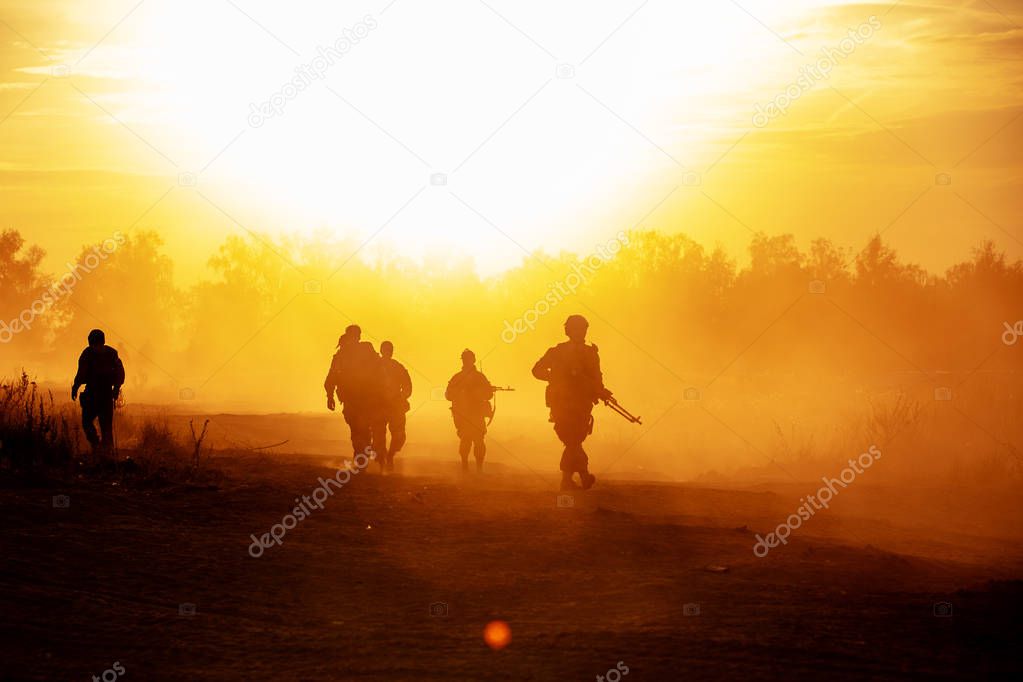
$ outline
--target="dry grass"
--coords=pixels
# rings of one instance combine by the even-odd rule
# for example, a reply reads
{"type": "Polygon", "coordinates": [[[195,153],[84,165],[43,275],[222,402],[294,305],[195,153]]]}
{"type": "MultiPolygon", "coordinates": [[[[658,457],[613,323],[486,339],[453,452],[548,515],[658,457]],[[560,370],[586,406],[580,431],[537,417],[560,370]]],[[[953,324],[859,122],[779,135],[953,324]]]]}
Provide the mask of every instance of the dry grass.
{"type": "Polygon", "coordinates": [[[26,481],[71,478],[114,480],[122,483],[152,486],[170,483],[207,484],[220,478],[220,472],[211,464],[212,450],[204,445],[205,429],[179,434],[174,432],[163,416],[128,417],[119,411],[115,417],[116,448],[108,456],[91,453],[84,447],[76,404],[58,404],[51,391],[43,391],[24,371],[16,380],[0,382],[0,469],[14,478],[26,481]]]}
{"type": "Polygon", "coordinates": [[[58,407],[51,392],[41,390],[24,371],[18,379],[0,382],[0,467],[18,472],[46,467],[56,468],[68,465],[79,454],[79,435],[67,410],[58,407]]]}
{"type": "Polygon", "coordinates": [[[122,447],[118,449],[117,455],[119,462],[117,468],[126,481],[154,485],[169,483],[209,484],[220,479],[220,473],[213,463],[213,450],[204,446],[202,432],[178,433],[170,425],[166,417],[158,416],[124,417],[120,422],[122,447]]]}

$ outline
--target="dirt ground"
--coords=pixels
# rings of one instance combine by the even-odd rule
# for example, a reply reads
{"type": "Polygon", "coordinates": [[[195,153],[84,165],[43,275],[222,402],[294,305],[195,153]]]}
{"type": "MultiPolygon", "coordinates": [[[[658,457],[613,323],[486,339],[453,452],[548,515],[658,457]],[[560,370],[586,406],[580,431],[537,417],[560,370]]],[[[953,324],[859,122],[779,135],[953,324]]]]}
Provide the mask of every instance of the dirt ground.
{"type": "Polygon", "coordinates": [[[250,535],[266,533],[337,464],[322,458],[249,456],[219,458],[226,477],[216,485],[137,488],[97,481],[1,490],[0,637],[4,680],[92,679],[118,663],[132,680],[561,680],[620,679],[609,669],[628,670],[624,680],[737,679],[814,679],[998,678],[1020,671],[1023,548],[1017,538],[972,532],[964,524],[900,522],[907,501],[863,486],[860,501],[815,518],[764,559],[753,556],[754,533],[765,533],[790,514],[800,493],[606,481],[559,506],[555,479],[495,466],[483,476],[460,477],[449,462],[419,463],[398,477],[361,472],[257,559],[249,555],[250,535]],[[508,622],[512,638],[507,647],[494,651],[482,640],[483,627],[494,619],[508,622]],[[53,495],[67,495],[68,506],[54,506],[53,495]]]}

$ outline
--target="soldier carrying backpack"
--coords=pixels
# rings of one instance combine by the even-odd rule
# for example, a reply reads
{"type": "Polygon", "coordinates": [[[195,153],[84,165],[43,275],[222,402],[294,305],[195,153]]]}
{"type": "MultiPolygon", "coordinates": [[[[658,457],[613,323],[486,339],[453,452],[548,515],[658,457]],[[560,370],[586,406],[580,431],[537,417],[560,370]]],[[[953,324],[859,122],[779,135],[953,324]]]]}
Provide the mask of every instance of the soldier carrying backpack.
{"type": "Polygon", "coordinates": [[[113,428],[114,405],[125,379],[125,370],[116,350],[106,344],[103,330],[95,329],[88,334],[88,347],[84,349],[79,358],[77,371],[72,388],[71,395],[73,401],[78,399],[80,386],[86,386],[80,397],[83,429],[94,454],[112,453],[114,443],[113,428]],[[97,434],[95,423],[98,419],[101,437],[97,434]]]}

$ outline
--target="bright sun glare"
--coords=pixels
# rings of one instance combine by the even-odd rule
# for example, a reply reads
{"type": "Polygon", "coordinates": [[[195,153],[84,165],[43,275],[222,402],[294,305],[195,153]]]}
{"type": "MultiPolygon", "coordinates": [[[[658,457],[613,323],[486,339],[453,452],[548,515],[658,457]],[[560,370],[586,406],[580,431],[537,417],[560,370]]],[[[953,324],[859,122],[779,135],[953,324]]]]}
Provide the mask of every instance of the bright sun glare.
{"type": "MultiPolygon", "coordinates": [[[[629,3],[449,1],[440,5],[402,0],[402,11],[389,12],[384,2],[229,3],[192,0],[141,5],[128,44],[91,54],[81,68],[140,80],[144,87],[121,105],[124,117],[177,162],[179,171],[199,174],[199,190],[243,224],[269,232],[325,229],[367,238],[379,232],[379,241],[407,257],[441,254],[472,257],[483,272],[510,266],[541,245],[548,251],[595,244],[617,230],[633,227],[655,197],[648,189],[706,163],[711,144],[749,108],[749,92],[772,72],[766,63],[786,50],[762,27],[728,3],[701,3],[698,14],[671,3],[653,3],[637,12],[629,3]],[[348,48],[324,61],[323,49],[339,44],[348,48]],[[307,88],[289,85],[304,78],[307,88]]],[[[757,5],[759,18],[780,21],[804,3],[757,5]]]]}

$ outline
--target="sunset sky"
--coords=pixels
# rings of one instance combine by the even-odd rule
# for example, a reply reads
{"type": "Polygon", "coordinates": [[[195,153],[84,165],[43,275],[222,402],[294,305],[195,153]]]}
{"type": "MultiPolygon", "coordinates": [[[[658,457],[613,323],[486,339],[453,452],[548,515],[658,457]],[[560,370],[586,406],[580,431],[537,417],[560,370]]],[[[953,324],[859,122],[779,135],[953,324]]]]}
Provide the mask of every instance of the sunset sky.
{"type": "Polygon", "coordinates": [[[366,256],[382,248],[410,257],[473,258],[484,274],[512,266],[532,249],[589,251],[623,228],[677,230],[740,255],[753,231],[793,232],[803,244],[821,235],[855,248],[879,231],[907,258],[939,272],[987,238],[1014,256],[1022,256],[1020,223],[1023,3],[1006,1],[851,3],[806,0],[681,3],[659,0],[617,2],[470,0],[356,2],[221,0],[96,0],[0,1],[0,198],[5,225],[47,249],[52,270],[77,255],[82,245],[126,230],[153,229],[162,235],[183,281],[200,275],[209,256],[229,234],[327,232],[367,239],[366,256]],[[754,114],[787,91],[795,94],[784,113],[754,120],[754,114]],[[315,78],[302,75],[324,66],[320,50],[341,40],[346,48],[315,78]],[[832,64],[825,78],[806,76],[829,53],[832,64]],[[855,30],[870,34],[844,53],[855,30]],[[275,100],[281,106],[268,114],[258,103],[275,100]],[[284,87],[301,76],[310,84],[302,89],[284,87]]]}

